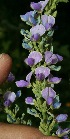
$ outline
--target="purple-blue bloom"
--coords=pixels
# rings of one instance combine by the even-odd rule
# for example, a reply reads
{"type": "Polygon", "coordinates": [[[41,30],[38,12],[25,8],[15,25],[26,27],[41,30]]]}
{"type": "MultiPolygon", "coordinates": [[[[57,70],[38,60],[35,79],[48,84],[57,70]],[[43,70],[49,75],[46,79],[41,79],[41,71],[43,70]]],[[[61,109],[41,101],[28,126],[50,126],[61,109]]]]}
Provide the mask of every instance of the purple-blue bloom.
{"type": "Polygon", "coordinates": [[[63,57],[57,54],[54,54],[50,51],[46,51],[45,54],[45,61],[48,65],[51,64],[56,64],[58,62],[63,60],[63,57]]]}
{"type": "Polygon", "coordinates": [[[26,77],[26,82],[27,80],[30,84],[30,80],[32,75],[32,70],[26,77]]]}
{"type": "Polygon", "coordinates": [[[25,99],[25,103],[27,104],[34,105],[33,98],[32,97],[28,97],[26,98],[25,99]]]}
{"type": "Polygon", "coordinates": [[[34,25],[38,24],[37,23],[36,19],[34,18],[36,13],[35,11],[32,11],[28,12],[24,15],[20,15],[22,21],[24,21],[32,23],[34,25]]]}
{"type": "Polygon", "coordinates": [[[56,96],[53,101],[53,104],[52,105],[54,109],[58,109],[61,105],[59,98],[59,96],[56,96]]]}
{"type": "Polygon", "coordinates": [[[32,9],[39,11],[41,10],[42,6],[39,2],[37,3],[33,2],[32,1],[30,5],[32,9]]]}
{"type": "Polygon", "coordinates": [[[35,69],[36,78],[39,80],[42,80],[46,78],[46,76],[47,78],[50,73],[50,69],[47,67],[41,66],[35,69]]]}
{"type": "Polygon", "coordinates": [[[56,96],[56,92],[50,87],[46,87],[46,88],[42,90],[42,96],[46,101],[48,105],[51,105],[52,104],[54,99],[56,96]]]}
{"type": "Polygon", "coordinates": [[[50,105],[53,103],[53,98],[48,96],[47,99],[47,104],[50,105]]]}
{"type": "Polygon", "coordinates": [[[17,87],[26,87],[30,84],[29,83],[28,81],[20,80],[21,81],[17,81],[15,82],[17,87]]]}
{"type": "Polygon", "coordinates": [[[39,34],[41,37],[44,33],[45,35],[46,30],[44,26],[42,24],[38,25],[37,25],[31,28],[30,31],[33,38],[33,35],[39,34]]]}
{"type": "Polygon", "coordinates": [[[7,107],[9,107],[11,105],[11,101],[9,100],[5,100],[4,102],[4,106],[7,107]]]}
{"type": "Polygon", "coordinates": [[[46,1],[42,1],[38,2],[42,5],[41,11],[43,11],[43,10],[46,6],[49,0],[44,0],[46,1]]]}
{"type": "Polygon", "coordinates": [[[31,41],[38,41],[40,37],[41,36],[37,33],[38,34],[33,34],[31,37],[31,41]]]}
{"type": "Polygon", "coordinates": [[[17,98],[21,96],[21,90],[19,90],[18,92],[17,90],[16,96],[17,98]]]}
{"type": "Polygon", "coordinates": [[[25,87],[29,86],[31,77],[32,75],[32,70],[26,77],[26,81],[24,80],[17,81],[15,82],[17,87],[25,87]]]}
{"type": "Polygon", "coordinates": [[[68,135],[66,135],[70,133],[70,129],[68,128],[64,129],[63,130],[60,126],[56,132],[56,135],[58,135],[58,137],[63,137],[63,139],[69,139],[68,135]]]}
{"type": "Polygon", "coordinates": [[[55,83],[53,84],[58,84],[61,80],[61,78],[55,77],[54,78],[52,74],[51,73],[48,77],[48,82],[55,83]]]}
{"type": "Polygon", "coordinates": [[[61,104],[60,102],[54,102],[54,99],[53,101],[53,105],[54,109],[56,109],[60,108],[61,104]]]}
{"type": "Polygon", "coordinates": [[[30,5],[32,9],[38,11],[42,11],[45,7],[47,4],[49,0],[44,0],[46,1],[41,1],[37,3],[33,2],[32,1],[30,5]]]}
{"type": "Polygon", "coordinates": [[[59,114],[56,118],[57,122],[59,123],[67,120],[68,115],[66,114],[59,114]]]}
{"type": "Polygon", "coordinates": [[[7,79],[8,82],[11,82],[15,80],[15,76],[10,72],[7,79]]]}
{"type": "Polygon", "coordinates": [[[8,106],[15,101],[16,97],[16,94],[14,92],[8,91],[4,94],[3,98],[4,96],[4,106],[8,106]]]}
{"type": "Polygon", "coordinates": [[[42,24],[43,24],[46,30],[48,30],[52,28],[55,23],[55,18],[53,16],[49,15],[50,16],[46,15],[42,15],[41,20],[42,20],[42,24]]]}
{"type": "Polygon", "coordinates": [[[42,59],[42,54],[41,53],[36,51],[32,51],[29,55],[28,58],[26,58],[24,62],[28,65],[31,66],[35,65],[41,61],[42,59]]]}

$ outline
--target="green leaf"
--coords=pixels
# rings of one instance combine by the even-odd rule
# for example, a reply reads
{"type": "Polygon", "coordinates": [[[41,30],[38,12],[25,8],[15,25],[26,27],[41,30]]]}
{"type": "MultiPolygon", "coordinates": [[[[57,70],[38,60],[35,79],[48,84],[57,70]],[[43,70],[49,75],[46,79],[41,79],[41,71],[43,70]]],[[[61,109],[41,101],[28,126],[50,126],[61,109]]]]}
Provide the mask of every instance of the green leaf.
{"type": "Polygon", "coordinates": [[[53,120],[49,126],[49,131],[50,131],[54,128],[55,124],[56,123],[54,119],[53,120]]]}
{"type": "Polygon", "coordinates": [[[23,113],[20,120],[21,122],[21,124],[25,124],[26,126],[26,121],[24,119],[25,114],[23,113]]]}
{"type": "Polygon", "coordinates": [[[36,117],[40,117],[38,112],[34,109],[32,108],[33,109],[27,108],[27,113],[28,113],[35,116],[36,117]]]}
{"type": "Polygon", "coordinates": [[[46,34],[50,37],[52,37],[54,33],[54,30],[51,30],[46,34]]]}
{"type": "Polygon", "coordinates": [[[13,123],[16,122],[15,114],[10,110],[7,108],[5,108],[5,112],[7,113],[7,120],[9,123],[13,123]]]}
{"type": "Polygon", "coordinates": [[[59,71],[61,68],[61,66],[58,66],[53,65],[49,66],[50,69],[55,71],[59,71]]]}
{"type": "Polygon", "coordinates": [[[57,13],[57,11],[56,11],[51,14],[53,15],[51,16],[56,17],[57,13]]]}
{"type": "Polygon", "coordinates": [[[31,50],[32,48],[32,46],[31,45],[26,43],[27,42],[23,42],[22,45],[22,47],[28,50],[31,50]]]}
{"type": "Polygon", "coordinates": [[[19,107],[16,103],[15,106],[15,116],[19,110],[19,107]]]}
{"type": "Polygon", "coordinates": [[[27,121],[27,125],[30,125],[31,127],[32,123],[30,119],[27,121]]]}
{"type": "Polygon", "coordinates": [[[7,114],[7,122],[11,123],[15,123],[16,121],[17,120],[13,117],[12,112],[10,116],[10,114],[7,114]]]}
{"type": "Polygon", "coordinates": [[[67,0],[57,0],[57,3],[61,2],[65,2],[66,3],[70,1],[67,0]]]}

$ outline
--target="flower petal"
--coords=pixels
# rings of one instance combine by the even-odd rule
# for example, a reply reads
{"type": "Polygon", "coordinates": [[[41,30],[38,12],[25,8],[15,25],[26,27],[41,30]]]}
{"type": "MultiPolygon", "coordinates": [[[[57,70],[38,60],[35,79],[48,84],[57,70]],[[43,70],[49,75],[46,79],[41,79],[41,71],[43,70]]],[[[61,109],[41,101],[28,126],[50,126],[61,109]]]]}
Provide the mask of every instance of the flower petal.
{"type": "Polygon", "coordinates": [[[61,104],[62,103],[57,102],[53,104],[53,107],[56,109],[60,108],[61,104]]]}
{"type": "Polygon", "coordinates": [[[53,98],[52,97],[48,97],[47,100],[47,104],[50,105],[53,103],[53,98]]]}
{"type": "Polygon", "coordinates": [[[42,59],[42,54],[41,53],[36,51],[32,51],[29,55],[28,58],[33,58],[35,60],[34,64],[35,64],[39,63],[42,59]]]}
{"type": "Polygon", "coordinates": [[[15,76],[10,72],[7,79],[8,82],[11,82],[15,80],[15,76]]]}
{"type": "Polygon", "coordinates": [[[14,102],[16,98],[16,94],[14,92],[8,91],[3,95],[5,96],[3,96],[5,101],[9,100],[9,101],[13,103],[14,102]]]}
{"type": "Polygon", "coordinates": [[[40,35],[38,33],[33,35],[32,34],[31,39],[33,41],[38,41],[40,37],[40,35]]]}
{"type": "Polygon", "coordinates": [[[53,54],[50,59],[47,60],[47,63],[50,64],[56,64],[58,61],[56,54],[53,54]]]}
{"type": "Polygon", "coordinates": [[[41,17],[42,23],[46,29],[47,30],[51,29],[55,23],[55,18],[53,16],[49,15],[50,16],[46,15],[42,15],[42,19],[41,17]]]}
{"type": "Polygon", "coordinates": [[[9,107],[11,105],[11,101],[10,100],[6,100],[5,102],[4,100],[4,105],[5,107],[9,107]]]}
{"type": "Polygon", "coordinates": [[[46,79],[45,78],[45,75],[42,73],[38,74],[40,73],[36,74],[36,78],[41,81],[42,80],[46,79]]]}
{"type": "Polygon", "coordinates": [[[26,77],[26,81],[30,83],[30,81],[32,74],[32,70],[26,77]]]}
{"type": "Polygon", "coordinates": [[[56,93],[51,87],[47,87],[49,88],[49,96],[53,98],[55,98],[56,97],[56,93]]]}
{"type": "Polygon", "coordinates": [[[50,73],[50,69],[47,67],[41,66],[35,69],[35,74],[37,75],[42,73],[45,77],[46,78],[50,73]]]}
{"type": "Polygon", "coordinates": [[[46,51],[45,54],[45,60],[46,64],[47,62],[51,57],[53,54],[52,52],[48,51],[46,51]]]}
{"type": "Polygon", "coordinates": [[[41,11],[43,11],[43,10],[47,4],[49,0],[44,0],[46,1],[42,1],[38,2],[42,5],[41,11]]]}
{"type": "Polygon", "coordinates": [[[17,90],[16,96],[17,98],[21,96],[21,90],[19,90],[18,92],[17,90]]]}
{"type": "Polygon", "coordinates": [[[41,37],[46,31],[45,27],[41,24],[39,25],[37,25],[31,28],[30,31],[32,35],[37,34],[39,34],[41,37]]]}
{"type": "Polygon", "coordinates": [[[20,16],[23,22],[24,21],[28,21],[30,16],[33,16],[34,18],[35,12],[33,11],[29,11],[31,12],[28,12],[24,15],[20,15],[20,16]]]}
{"type": "Polygon", "coordinates": [[[47,101],[49,89],[47,86],[46,88],[42,90],[42,97],[47,101]]]}
{"type": "Polygon", "coordinates": [[[37,24],[36,20],[33,16],[29,16],[29,20],[31,24],[32,23],[34,25],[36,25],[37,24]]]}
{"type": "Polygon", "coordinates": [[[24,61],[27,65],[32,66],[34,65],[35,61],[35,59],[31,58],[26,58],[24,61]]]}
{"type": "Polygon", "coordinates": [[[48,18],[48,23],[49,23],[51,27],[55,24],[55,18],[53,16],[49,15],[48,18]]]}
{"type": "Polygon", "coordinates": [[[57,133],[58,137],[63,137],[63,139],[69,139],[68,135],[66,135],[70,133],[70,129],[68,128],[64,129],[63,130],[60,126],[56,132],[56,135],[57,133]]]}
{"type": "Polygon", "coordinates": [[[58,123],[61,122],[66,121],[68,116],[67,114],[61,114],[57,116],[56,119],[58,123]]]}
{"type": "Polygon", "coordinates": [[[48,23],[48,15],[43,15],[41,17],[42,23],[45,27],[46,23],[48,23]]]}
{"type": "Polygon", "coordinates": [[[25,99],[25,103],[28,104],[34,105],[33,100],[33,98],[32,97],[28,97],[25,99]]]}
{"type": "Polygon", "coordinates": [[[17,87],[27,87],[29,84],[29,82],[22,80],[18,81],[15,82],[17,87]]]}
{"type": "Polygon", "coordinates": [[[58,61],[62,61],[63,59],[63,57],[57,54],[56,55],[58,59],[58,61]]]}
{"type": "Polygon", "coordinates": [[[42,7],[40,3],[31,2],[30,7],[34,10],[40,11],[42,7]]]}
{"type": "Polygon", "coordinates": [[[61,81],[61,78],[55,77],[53,77],[49,78],[48,76],[48,81],[52,83],[57,84],[61,81]]]}

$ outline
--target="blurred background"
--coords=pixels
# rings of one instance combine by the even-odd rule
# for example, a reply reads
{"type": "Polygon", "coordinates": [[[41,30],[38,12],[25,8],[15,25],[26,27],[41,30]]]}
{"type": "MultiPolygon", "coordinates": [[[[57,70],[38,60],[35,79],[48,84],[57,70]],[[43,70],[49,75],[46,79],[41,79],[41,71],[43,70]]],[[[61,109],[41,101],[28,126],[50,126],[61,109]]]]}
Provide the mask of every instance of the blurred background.
{"type": "MultiPolygon", "coordinates": [[[[25,79],[26,75],[29,73],[30,69],[26,64],[25,66],[24,60],[28,55],[28,51],[22,48],[22,41],[23,37],[20,33],[21,28],[27,29],[26,28],[26,24],[20,20],[20,15],[24,14],[29,11],[30,11],[30,0],[0,0],[0,53],[5,53],[9,54],[12,58],[13,60],[13,64],[11,72],[15,75],[16,80],[25,79]]],[[[70,3],[59,3],[59,4],[57,7],[58,14],[57,15],[56,21],[56,25],[58,28],[59,29],[55,30],[54,37],[53,36],[54,53],[57,53],[63,56],[64,58],[64,59],[60,64],[62,67],[60,71],[53,74],[62,78],[62,80],[60,84],[59,85],[55,85],[55,91],[60,94],[60,99],[62,103],[62,108],[61,106],[60,110],[55,111],[56,114],[61,113],[67,113],[69,116],[67,123],[64,123],[70,127],[70,3]]],[[[26,106],[24,103],[24,98],[30,94],[31,96],[32,94],[30,89],[22,88],[22,96],[24,96],[19,99],[19,104],[21,108],[23,107],[24,112],[26,112],[26,106]]],[[[5,112],[0,112],[0,121],[6,121],[6,115],[3,113],[5,112]]],[[[18,90],[14,83],[13,83],[12,87],[12,91],[16,91],[15,92],[18,90]]],[[[35,0],[35,2],[38,2],[38,0],[35,0]]],[[[22,114],[22,109],[21,112],[22,114]]]]}

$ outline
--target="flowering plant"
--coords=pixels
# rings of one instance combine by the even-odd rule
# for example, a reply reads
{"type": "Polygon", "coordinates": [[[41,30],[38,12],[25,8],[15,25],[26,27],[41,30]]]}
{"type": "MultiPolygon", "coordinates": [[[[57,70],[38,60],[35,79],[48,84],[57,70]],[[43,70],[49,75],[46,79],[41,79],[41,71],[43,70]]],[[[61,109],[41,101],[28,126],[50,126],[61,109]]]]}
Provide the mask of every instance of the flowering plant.
{"type": "MultiPolygon", "coordinates": [[[[20,80],[15,82],[17,87],[23,87],[32,88],[32,91],[34,95],[34,99],[32,96],[27,96],[29,97],[25,98],[25,103],[28,105],[32,105],[33,107],[34,108],[28,107],[26,112],[40,119],[40,123],[39,130],[45,135],[51,136],[49,135],[61,137],[65,139],[69,139],[68,135],[70,131],[70,129],[69,128],[63,129],[58,125],[62,122],[66,121],[68,116],[67,114],[60,114],[57,116],[55,116],[53,111],[56,109],[60,108],[61,104],[60,100],[59,99],[59,94],[56,94],[56,93],[53,88],[54,88],[54,84],[58,84],[61,80],[62,79],[53,75],[52,76],[52,71],[59,71],[61,68],[61,66],[56,66],[57,63],[62,61],[63,59],[63,57],[58,54],[54,54],[53,49],[52,38],[54,33],[55,27],[55,18],[57,14],[57,12],[56,7],[59,2],[69,2],[66,0],[44,0],[46,1],[41,1],[37,3],[33,2],[31,2],[30,6],[33,10],[25,14],[20,16],[22,20],[23,21],[30,26],[30,30],[27,30],[21,29],[21,33],[24,37],[22,45],[25,49],[29,50],[29,54],[27,58],[24,61],[27,65],[31,67],[31,69],[30,73],[26,76],[26,80],[20,80]],[[35,77],[35,81],[31,82],[31,79],[33,75],[35,77]],[[56,132],[53,131],[57,128],[56,132]]],[[[8,122],[13,121],[11,122],[20,123],[20,119],[15,117],[19,109],[20,108],[16,105],[14,112],[15,114],[8,109],[8,106],[12,103],[19,97],[21,96],[21,92],[20,90],[15,94],[14,92],[8,91],[4,94],[4,104],[7,115],[8,122]],[[12,120],[9,119],[13,118],[12,119],[12,120]]],[[[21,123],[26,124],[30,124],[31,126],[31,121],[28,120],[27,123],[24,119],[23,121],[24,115],[24,113],[23,112],[21,119],[21,123]]],[[[11,80],[13,81],[14,80],[14,76],[10,73],[7,80],[9,81],[11,80]]]]}

